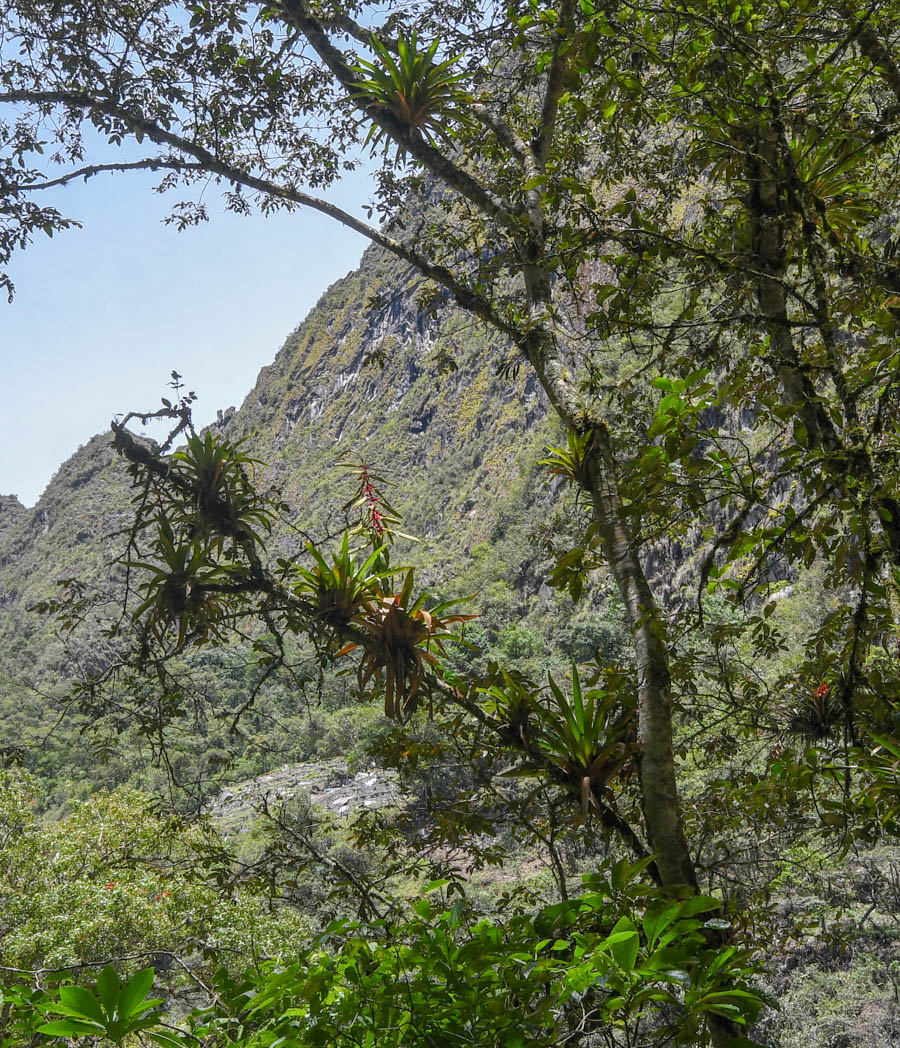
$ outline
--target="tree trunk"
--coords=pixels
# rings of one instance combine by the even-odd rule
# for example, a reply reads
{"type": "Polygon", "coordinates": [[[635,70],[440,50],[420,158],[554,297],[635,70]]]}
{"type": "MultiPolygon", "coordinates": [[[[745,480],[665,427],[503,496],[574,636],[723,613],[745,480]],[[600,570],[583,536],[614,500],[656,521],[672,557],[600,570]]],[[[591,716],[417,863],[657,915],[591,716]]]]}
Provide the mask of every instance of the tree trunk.
{"type": "Polygon", "coordinates": [[[638,556],[635,542],[627,521],[615,477],[615,463],[605,427],[593,430],[592,450],[588,464],[593,513],[611,571],[622,598],[633,637],[638,683],[639,768],[642,806],[648,839],[656,856],[662,882],[666,887],[683,884],[698,889],[697,878],[684,833],[675,769],[670,674],[664,624],[638,556]]]}
{"type": "Polygon", "coordinates": [[[587,485],[606,560],[622,598],[633,639],[638,681],[639,770],[642,808],[650,850],[654,852],[663,886],[687,885],[697,890],[697,877],[685,837],[675,771],[670,673],[664,624],[642,566],[618,488],[615,458],[606,427],[599,421],[588,417],[573,378],[562,363],[554,340],[544,326],[541,335],[524,350],[556,412],[569,428],[582,431],[590,429],[593,434],[589,449],[587,485]]]}

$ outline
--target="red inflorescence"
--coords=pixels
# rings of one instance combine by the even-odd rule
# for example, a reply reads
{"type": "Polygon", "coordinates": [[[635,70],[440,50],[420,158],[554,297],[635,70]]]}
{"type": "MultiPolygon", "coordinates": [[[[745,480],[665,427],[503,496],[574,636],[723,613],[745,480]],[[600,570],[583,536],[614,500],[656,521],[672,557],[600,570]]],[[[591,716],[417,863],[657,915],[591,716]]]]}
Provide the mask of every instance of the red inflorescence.
{"type": "Polygon", "coordinates": [[[362,495],[368,505],[366,516],[367,524],[379,538],[384,534],[385,529],[383,513],[381,509],[381,499],[370,477],[366,465],[361,465],[360,470],[362,482],[361,489],[362,495]]]}

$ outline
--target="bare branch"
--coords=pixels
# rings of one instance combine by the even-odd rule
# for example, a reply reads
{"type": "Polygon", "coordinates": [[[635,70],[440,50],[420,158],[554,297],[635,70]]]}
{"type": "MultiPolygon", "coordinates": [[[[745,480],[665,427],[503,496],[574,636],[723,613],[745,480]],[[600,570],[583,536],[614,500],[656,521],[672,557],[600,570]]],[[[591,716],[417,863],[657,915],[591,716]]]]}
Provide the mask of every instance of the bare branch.
{"type": "Polygon", "coordinates": [[[23,184],[15,188],[20,192],[29,192],[43,190],[67,184],[82,177],[85,182],[90,178],[100,173],[145,170],[201,171],[205,169],[202,163],[189,163],[172,159],[156,158],[147,158],[140,161],[89,165],[56,178],[44,182],[23,184]]]}

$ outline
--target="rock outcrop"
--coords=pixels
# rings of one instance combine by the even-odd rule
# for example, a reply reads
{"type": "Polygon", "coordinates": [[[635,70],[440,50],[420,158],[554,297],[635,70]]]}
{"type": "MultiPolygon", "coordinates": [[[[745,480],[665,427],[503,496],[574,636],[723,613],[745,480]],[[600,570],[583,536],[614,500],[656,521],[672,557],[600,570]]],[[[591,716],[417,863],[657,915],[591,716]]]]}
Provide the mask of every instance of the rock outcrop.
{"type": "Polygon", "coordinates": [[[315,807],[339,818],[351,816],[364,809],[402,808],[409,802],[399,786],[396,772],[374,767],[352,774],[344,761],[332,759],[291,765],[223,789],[206,810],[222,831],[231,834],[246,828],[266,805],[270,810],[303,796],[315,807]]]}

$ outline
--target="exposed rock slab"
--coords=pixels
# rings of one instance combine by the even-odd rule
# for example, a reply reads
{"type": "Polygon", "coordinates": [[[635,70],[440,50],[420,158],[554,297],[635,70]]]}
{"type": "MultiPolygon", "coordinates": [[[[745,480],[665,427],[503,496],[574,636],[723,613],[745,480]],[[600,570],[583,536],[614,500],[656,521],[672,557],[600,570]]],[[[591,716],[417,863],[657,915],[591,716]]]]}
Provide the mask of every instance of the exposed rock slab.
{"type": "Polygon", "coordinates": [[[225,788],[209,806],[209,813],[226,831],[235,832],[248,825],[265,804],[272,807],[305,795],[313,806],[340,818],[351,817],[360,811],[404,807],[408,800],[400,789],[396,772],[374,767],[355,773],[350,772],[345,762],[339,759],[314,761],[288,766],[262,775],[254,779],[225,788]]]}

